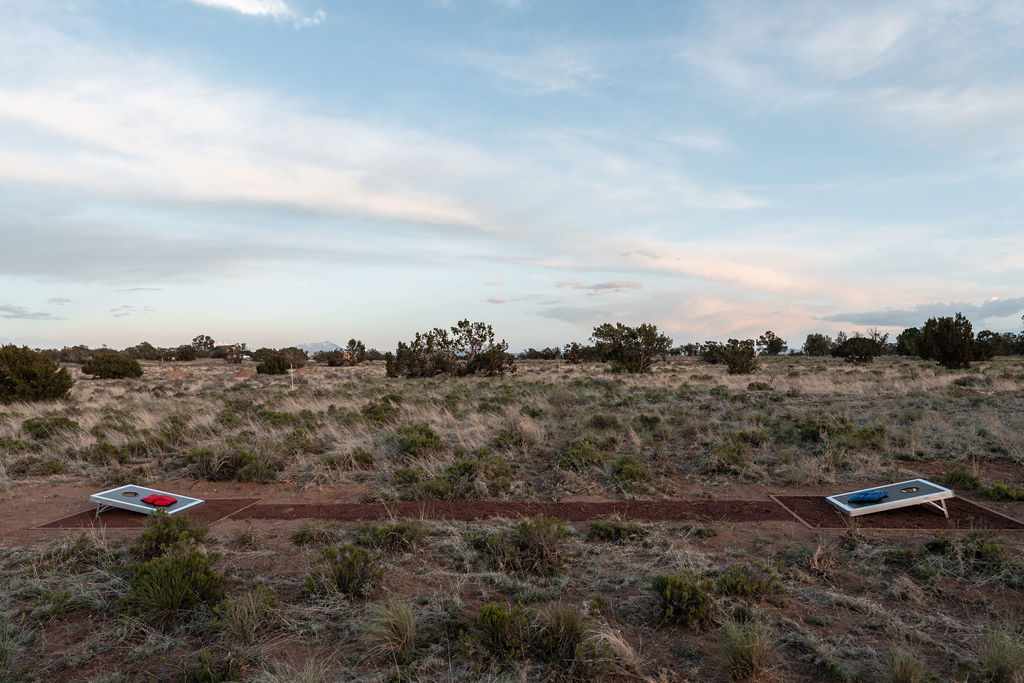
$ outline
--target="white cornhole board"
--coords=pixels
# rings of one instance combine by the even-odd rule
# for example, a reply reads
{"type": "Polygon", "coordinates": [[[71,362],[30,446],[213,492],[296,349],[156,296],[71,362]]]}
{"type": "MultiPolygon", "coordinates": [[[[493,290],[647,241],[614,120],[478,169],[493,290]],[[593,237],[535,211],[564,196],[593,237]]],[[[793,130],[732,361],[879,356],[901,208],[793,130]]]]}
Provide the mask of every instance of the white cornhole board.
{"type": "Polygon", "coordinates": [[[930,505],[940,510],[948,520],[948,511],[944,500],[955,497],[953,491],[923,479],[914,479],[907,481],[853,491],[826,497],[827,501],[845,514],[852,517],[924,504],[930,505]],[[868,491],[885,491],[889,496],[876,502],[860,503],[850,503],[849,498],[859,493],[868,491]]]}
{"type": "Polygon", "coordinates": [[[98,506],[96,512],[97,516],[108,509],[116,508],[140,513],[148,515],[162,511],[169,515],[173,515],[193,507],[203,504],[204,500],[146,487],[129,484],[90,495],[89,500],[98,506]],[[161,507],[153,506],[142,502],[142,498],[146,497],[151,494],[162,494],[176,498],[177,502],[169,506],[161,507]]]}

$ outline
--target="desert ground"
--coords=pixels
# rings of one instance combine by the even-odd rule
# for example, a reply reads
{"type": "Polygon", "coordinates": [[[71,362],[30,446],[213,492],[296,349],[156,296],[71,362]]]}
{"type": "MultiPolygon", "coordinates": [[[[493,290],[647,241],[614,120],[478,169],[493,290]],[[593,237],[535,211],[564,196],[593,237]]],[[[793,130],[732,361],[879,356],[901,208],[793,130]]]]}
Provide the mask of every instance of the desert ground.
{"type": "Polygon", "coordinates": [[[286,377],[257,376],[253,366],[206,360],[189,363],[145,363],[141,380],[92,380],[78,373],[68,401],[0,406],[0,681],[733,681],[1024,681],[1024,531],[962,522],[930,528],[876,529],[869,524],[810,529],[769,496],[817,496],[921,476],[948,485],[964,498],[1011,518],[1024,517],[1024,359],[1000,357],[956,372],[916,359],[886,357],[859,367],[831,358],[768,358],[754,375],[735,376],[697,359],[671,358],[640,377],[611,374],[605,365],[520,360],[516,374],[491,378],[389,379],[380,363],[334,368],[312,364],[286,377]],[[141,528],[55,528],[42,525],[89,509],[88,493],[130,482],[214,500],[240,499],[238,515],[162,519],[141,528]],[[496,503],[585,504],[683,500],[694,504],[671,519],[623,514],[565,521],[539,515],[490,517],[496,503]],[[245,505],[361,505],[377,519],[357,521],[291,515],[247,516],[245,505]],[[467,512],[465,520],[438,513],[438,508],[467,512]],[[744,509],[728,501],[756,501],[744,509]]]}

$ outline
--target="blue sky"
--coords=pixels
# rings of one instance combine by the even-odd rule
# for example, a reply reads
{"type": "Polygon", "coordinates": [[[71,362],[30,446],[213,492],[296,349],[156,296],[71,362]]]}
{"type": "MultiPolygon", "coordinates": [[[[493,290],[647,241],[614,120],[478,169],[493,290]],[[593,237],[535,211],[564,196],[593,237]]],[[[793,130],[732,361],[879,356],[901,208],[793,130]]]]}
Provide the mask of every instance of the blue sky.
{"type": "Polygon", "coordinates": [[[613,2],[514,0],[47,0],[0,0],[0,339],[33,345],[182,343],[201,331],[221,340],[271,346],[355,336],[383,349],[421,329],[467,317],[488,321],[517,348],[581,340],[600,321],[656,322],[680,343],[777,331],[797,344],[807,332],[903,327],[955,309],[969,312],[977,327],[1018,331],[1024,304],[1024,7],[1020,2],[781,3],[613,2]]]}

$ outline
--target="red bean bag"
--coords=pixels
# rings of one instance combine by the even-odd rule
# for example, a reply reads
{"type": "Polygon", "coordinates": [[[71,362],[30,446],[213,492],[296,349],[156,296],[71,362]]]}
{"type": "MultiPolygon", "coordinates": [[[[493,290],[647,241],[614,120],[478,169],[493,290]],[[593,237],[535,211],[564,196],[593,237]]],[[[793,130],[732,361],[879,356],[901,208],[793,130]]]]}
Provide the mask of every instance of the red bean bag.
{"type": "Polygon", "coordinates": [[[151,494],[141,499],[143,502],[156,507],[165,507],[170,506],[178,502],[176,498],[167,495],[159,494],[151,494]]]}

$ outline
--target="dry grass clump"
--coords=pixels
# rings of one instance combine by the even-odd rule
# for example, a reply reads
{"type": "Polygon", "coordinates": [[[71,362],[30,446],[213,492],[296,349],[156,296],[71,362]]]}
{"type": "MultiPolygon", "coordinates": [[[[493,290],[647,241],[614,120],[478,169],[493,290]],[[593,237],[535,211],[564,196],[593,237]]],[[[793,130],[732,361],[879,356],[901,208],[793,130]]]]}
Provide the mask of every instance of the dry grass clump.
{"type": "Polygon", "coordinates": [[[365,628],[365,639],[369,648],[368,653],[372,658],[386,659],[399,665],[408,662],[416,646],[417,630],[417,622],[415,612],[409,603],[393,600],[378,606],[372,610],[365,628]]]}

